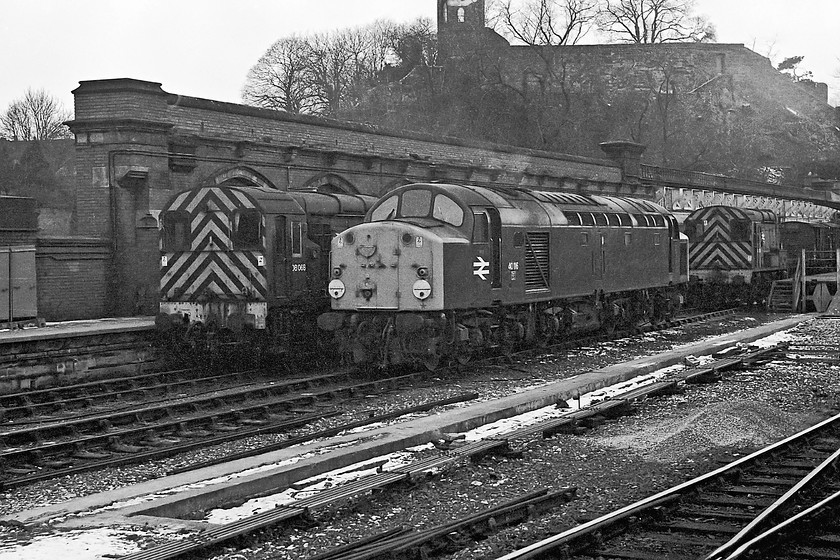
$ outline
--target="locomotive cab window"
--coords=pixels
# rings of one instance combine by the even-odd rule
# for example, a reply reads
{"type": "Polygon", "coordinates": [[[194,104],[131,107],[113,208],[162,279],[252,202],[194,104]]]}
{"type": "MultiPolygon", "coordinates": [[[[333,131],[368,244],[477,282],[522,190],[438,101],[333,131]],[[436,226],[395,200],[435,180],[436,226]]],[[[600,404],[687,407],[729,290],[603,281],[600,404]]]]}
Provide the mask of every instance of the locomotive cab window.
{"type": "Polygon", "coordinates": [[[431,198],[432,192],[425,190],[410,190],[403,193],[402,198],[402,208],[400,213],[402,217],[425,217],[430,214],[431,198]]]}
{"type": "Polygon", "coordinates": [[[398,196],[391,196],[377,207],[371,214],[371,221],[382,221],[391,219],[396,215],[398,203],[398,196]]]}
{"type": "Polygon", "coordinates": [[[486,213],[483,212],[474,214],[473,236],[473,242],[480,243],[485,243],[490,241],[490,229],[489,218],[486,213]]]}
{"type": "Polygon", "coordinates": [[[456,227],[463,225],[464,213],[460,206],[448,196],[441,194],[435,195],[432,217],[450,224],[456,227]]]}
{"type": "Polygon", "coordinates": [[[302,222],[296,221],[290,221],[290,246],[293,257],[303,257],[303,231],[302,222]]]}
{"type": "Polygon", "coordinates": [[[190,249],[190,243],[189,234],[190,230],[189,217],[187,214],[180,212],[166,212],[163,217],[163,245],[164,250],[169,252],[186,251],[190,249]]]}
{"type": "Polygon", "coordinates": [[[751,235],[751,221],[744,219],[735,219],[730,222],[731,238],[733,242],[741,242],[750,241],[751,235]]]}
{"type": "Polygon", "coordinates": [[[234,249],[240,249],[259,248],[261,245],[261,217],[259,212],[255,210],[246,210],[234,214],[233,221],[233,241],[234,249]]]}

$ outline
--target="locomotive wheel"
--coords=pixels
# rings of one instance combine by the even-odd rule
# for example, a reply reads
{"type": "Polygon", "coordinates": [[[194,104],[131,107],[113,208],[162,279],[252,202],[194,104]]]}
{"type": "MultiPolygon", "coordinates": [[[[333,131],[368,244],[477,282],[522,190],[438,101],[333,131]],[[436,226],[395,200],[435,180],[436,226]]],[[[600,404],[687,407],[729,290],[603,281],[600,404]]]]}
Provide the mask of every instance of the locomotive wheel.
{"type": "Polygon", "coordinates": [[[465,345],[458,349],[455,356],[456,361],[461,365],[466,365],[471,361],[473,352],[471,348],[467,345],[465,345]]]}
{"type": "Polygon", "coordinates": [[[423,360],[423,364],[426,369],[430,371],[434,371],[437,370],[440,364],[440,356],[436,353],[431,355],[427,355],[423,360]]]}

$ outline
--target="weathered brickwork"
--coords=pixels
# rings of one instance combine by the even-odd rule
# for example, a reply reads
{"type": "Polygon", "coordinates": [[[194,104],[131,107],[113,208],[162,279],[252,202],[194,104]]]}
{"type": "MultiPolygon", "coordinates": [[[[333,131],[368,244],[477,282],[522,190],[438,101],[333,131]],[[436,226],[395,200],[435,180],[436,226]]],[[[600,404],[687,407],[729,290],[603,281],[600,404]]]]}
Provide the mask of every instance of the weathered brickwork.
{"type": "Polygon", "coordinates": [[[36,259],[38,315],[48,321],[68,320],[98,318],[109,316],[108,303],[104,295],[108,293],[107,279],[111,258],[110,242],[106,240],[86,239],[76,238],[43,238],[38,240],[36,247],[36,259]]]}

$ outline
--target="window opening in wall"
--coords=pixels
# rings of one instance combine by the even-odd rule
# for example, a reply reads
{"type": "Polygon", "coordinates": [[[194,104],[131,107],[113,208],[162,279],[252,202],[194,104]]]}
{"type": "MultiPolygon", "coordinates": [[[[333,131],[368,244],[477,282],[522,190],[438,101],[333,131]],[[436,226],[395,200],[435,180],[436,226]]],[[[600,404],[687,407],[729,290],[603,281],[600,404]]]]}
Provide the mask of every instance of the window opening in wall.
{"type": "Polygon", "coordinates": [[[233,219],[233,241],[234,249],[249,249],[261,247],[261,220],[260,213],[254,209],[235,213],[233,219]]]}

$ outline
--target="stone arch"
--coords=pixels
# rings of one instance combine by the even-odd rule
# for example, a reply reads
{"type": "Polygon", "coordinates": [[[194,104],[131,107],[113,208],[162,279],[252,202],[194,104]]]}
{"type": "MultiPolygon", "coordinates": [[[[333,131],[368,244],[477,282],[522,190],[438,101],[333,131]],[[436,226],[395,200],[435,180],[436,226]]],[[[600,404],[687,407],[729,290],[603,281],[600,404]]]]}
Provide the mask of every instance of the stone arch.
{"type": "Polygon", "coordinates": [[[387,183],[381,188],[377,194],[379,196],[383,195],[388,192],[396,188],[416,182],[402,178],[400,179],[395,179],[387,183]]]}
{"type": "Polygon", "coordinates": [[[357,188],[348,180],[334,173],[322,173],[310,179],[304,184],[300,190],[309,191],[313,191],[330,193],[353,194],[361,194],[357,188]]]}
{"type": "Polygon", "coordinates": [[[252,186],[275,190],[279,190],[274,184],[262,174],[247,166],[238,166],[220,170],[208,177],[204,184],[211,184],[220,185],[224,183],[244,184],[252,186]]]}

